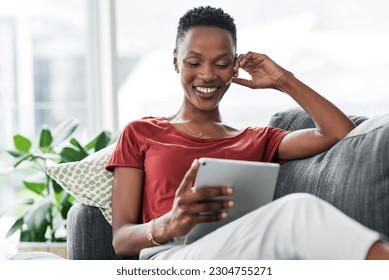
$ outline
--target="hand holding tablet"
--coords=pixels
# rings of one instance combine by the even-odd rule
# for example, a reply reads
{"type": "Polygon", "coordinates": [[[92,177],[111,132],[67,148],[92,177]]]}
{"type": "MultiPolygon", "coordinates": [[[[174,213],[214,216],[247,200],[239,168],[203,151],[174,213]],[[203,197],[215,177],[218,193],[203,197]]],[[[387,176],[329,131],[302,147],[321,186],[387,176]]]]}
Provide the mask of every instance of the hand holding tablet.
{"type": "Polygon", "coordinates": [[[199,158],[200,165],[196,177],[194,185],[194,192],[202,187],[223,186],[232,186],[234,189],[233,198],[235,207],[229,210],[227,218],[222,221],[198,224],[187,234],[185,242],[187,244],[191,243],[218,228],[272,201],[273,197],[279,170],[279,164],[259,162],[235,160],[207,158],[199,158]]]}

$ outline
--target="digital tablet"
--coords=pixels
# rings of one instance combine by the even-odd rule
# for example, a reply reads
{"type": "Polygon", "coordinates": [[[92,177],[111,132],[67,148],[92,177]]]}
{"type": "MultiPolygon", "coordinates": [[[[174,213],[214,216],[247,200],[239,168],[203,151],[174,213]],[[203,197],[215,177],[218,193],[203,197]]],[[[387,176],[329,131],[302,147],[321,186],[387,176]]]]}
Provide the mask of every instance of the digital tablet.
{"type": "Polygon", "coordinates": [[[220,227],[272,201],[274,194],[276,184],[279,170],[279,164],[248,161],[208,158],[199,158],[200,165],[196,177],[194,185],[194,190],[206,186],[222,186],[229,185],[234,188],[233,198],[234,202],[234,207],[228,210],[228,214],[226,219],[222,221],[198,224],[189,231],[185,239],[185,244],[191,243],[220,227]]]}

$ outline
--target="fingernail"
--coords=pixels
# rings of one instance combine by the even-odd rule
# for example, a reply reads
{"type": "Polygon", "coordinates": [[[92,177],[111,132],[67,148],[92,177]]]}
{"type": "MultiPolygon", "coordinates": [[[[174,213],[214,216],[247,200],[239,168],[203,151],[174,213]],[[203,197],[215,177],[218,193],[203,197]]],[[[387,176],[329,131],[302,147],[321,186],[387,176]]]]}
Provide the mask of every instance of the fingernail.
{"type": "Polygon", "coordinates": [[[230,208],[234,207],[234,201],[229,201],[228,203],[228,207],[230,207],[230,208]]]}
{"type": "Polygon", "coordinates": [[[227,194],[232,194],[233,193],[233,189],[234,188],[230,187],[228,188],[227,189],[227,194]]]}
{"type": "Polygon", "coordinates": [[[225,219],[227,217],[227,213],[226,212],[222,212],[220,215],[221,219],[225,219]]]}

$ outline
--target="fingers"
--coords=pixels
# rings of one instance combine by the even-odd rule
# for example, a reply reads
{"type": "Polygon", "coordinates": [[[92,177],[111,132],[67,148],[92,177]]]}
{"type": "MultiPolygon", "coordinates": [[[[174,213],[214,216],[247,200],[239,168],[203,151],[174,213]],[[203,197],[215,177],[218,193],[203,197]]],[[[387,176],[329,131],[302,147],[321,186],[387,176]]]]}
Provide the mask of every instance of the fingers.
{"type": "Polygon", "coordinates": [[[250,80],[242,78],[239,78],[239,68],[240,68],[247,72],[252,76],[253,76],[253,72],[255,72],[257,68],[258,70],[259,65],[266,57],[267,56],[261,54],[250,52],[249,52],[245,54],[241,54],[237,56],[234,64],[234,76],[232,80],[233,83],[248,87],[252,89],[256,87],[254,86],[252,78],[251,80],[250,80]]]}
{"type": "Polygon", "coordinates": [[[213,222],[222,220],[226,219],[228,215],[227,212],[221,212],[217,213],[207,213],[194,216],[193,220],[195,223],[196,224],[202,223],[213,222]]]}
{"type": "Polygon", "coordinates": [[[192,214],[193,215],[206,215],[204,214],[212,215],[224,212],[226,213],[228,210],[234,207],[234,201],[230,199],[226,199],[224,200],[215,200],[205,201],[197,203],[191,205],[190,209],[187,209],[188,213],[192,214]]]}
{"type": "Polygon", "coordinates": [[[233,191],[232,187],[228,186],[223,186],[221,187],[206,187],[198,188],[194,191],[188,191],[179,195],[178,198],[178,202],[179,206],[183,206],[188,205],[190,208],[192,204],[210,201],[222,197],[227,197],[232,195],[233,191]]]}
{"type": "Polygon", "coordinates": [[[198,189],[194,192],[185,196],[181,197],[179,201],[179,206],[185,208],[188,213],[196,215],[207,213],[209,214],[212,213],[224,212],[234,206],[234,203],[231,196],[233,192],[232,188],[228,186],[223,187],[205,187],[198,189]]]}
{"type": "Polygon", "coordinates": [[[234,207],[234,202],[231,200],[226,200],[224,201],[206,201],[199,203],[192,204],[190,208],[186,209],[186,216],[191,218],[187,221],[190,221],[191,227],[199,223],[210,222],[226,219],[228,215],[228,210],[234,207]]]}
{"type": "Polygon", "coordinates": [[[239,66],[241,59],[242,61],[243,55],[244,54],[241,54],[237,56],[235,60],[233,71],[234,72],[234,76],[235,78],[239,76],[239,66]]]}
{"type": "Polygon", "coordinates": [[[227,210],[233,207],[234,203],[230,197],[234,191],[231,186],[208,187],[204,187],[198,188],[194,191],[192,190],[199,165],[198,160],[195,160],[189,168],[176,192],[176,195],[171,213],[172,219],[175,225],[175,230],[185,234],[190,228],[199,223],[215,221],[225,219],[227,216],[227,210]]]}
{"type": "MultiPolygon", "coordinates": [[[[179,209],[180,213],[191,216],[191,219],[195,219],[197,222],[197,217],[195,216],[202,215],[215,216],[219,219],[227,215],[225,213],[220,217],[220,213],[228,212],[226,211],[234,206],[234,203],[231,197],[233,190],[230,186],[225,186],[223,187],[204,187],[196,190],[195,192],[189,191],[184,194],[180,195],[176,200],[177,209],[179,209]]],[[[211,220],[216,217],[209,217],[211,220]]]]}
{"type": "Polygon", "coordinates": [[[250,66],[256,65],[262,62],[266,59],[266,55],[252,52],[247,52],[249,53],[238,55],[235,61],[234,67],[234,71],[237,73],[239,68],[240,68],[244,69],[245,67],[250,66]]]}
{"type": "Polygon", "coordinates": [[[205,187],[196,188],[194,195],[197,200],[205,200],[214,198],[220,196],[228,196],[232,195],[234,189],[230,186],[211,187],[203,186],[205,187]]]}
{"type": "Polygon", "coordinates": [[[253,88],[252,81],[250,80],[239,78],[235,78],[231,81],[236,84],[237,84],[251,88],[253,88]]]}

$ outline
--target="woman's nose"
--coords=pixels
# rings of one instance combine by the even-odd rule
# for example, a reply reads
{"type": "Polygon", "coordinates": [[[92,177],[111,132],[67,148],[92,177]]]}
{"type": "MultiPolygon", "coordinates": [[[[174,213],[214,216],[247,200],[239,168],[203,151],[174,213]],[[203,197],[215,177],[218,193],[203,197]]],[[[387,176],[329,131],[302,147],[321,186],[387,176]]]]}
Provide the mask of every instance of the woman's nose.
{"type": "Polygon", "coordinates": [[[216,79],[216,73],[214,67],[213,67],[209,65],[204,65],[200,70],[200,72],[198,76],[205,81],[212,81],[212,80],[216,79]]]}

